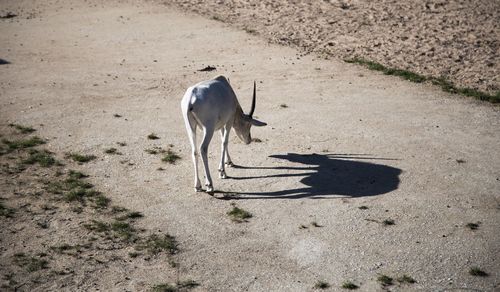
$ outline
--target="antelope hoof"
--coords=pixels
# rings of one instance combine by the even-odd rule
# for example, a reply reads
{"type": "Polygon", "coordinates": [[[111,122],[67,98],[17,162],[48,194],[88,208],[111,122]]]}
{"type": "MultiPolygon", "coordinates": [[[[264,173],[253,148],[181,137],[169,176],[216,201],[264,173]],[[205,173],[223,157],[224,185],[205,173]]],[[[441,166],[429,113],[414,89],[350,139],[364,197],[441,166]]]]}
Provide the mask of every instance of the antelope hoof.
{"type": "Polygon", "coordinates": [[[225,165],[229,167],[233,167],[235,165],[230,161],[228,162],[226,162],[225,165]]]}
{"type": "Polygon", "coordinates": [[[201,192],[204,190],[200,187],[202,186],[195,186],[194,188],[195,192],[201,192]]]}
{"type": "Polygon", "coordinates": [[[226,173],[224,172],[226,171],[219,171],[219,178],[224,179],[228,178],[227,177],[226,173]]]}
{"type": "Polygon", "coordinates": [[[206,188],[206,192],[210,194],[213,194],[214,192],[213,186],[211,185],[207,185],[206,188]]]}

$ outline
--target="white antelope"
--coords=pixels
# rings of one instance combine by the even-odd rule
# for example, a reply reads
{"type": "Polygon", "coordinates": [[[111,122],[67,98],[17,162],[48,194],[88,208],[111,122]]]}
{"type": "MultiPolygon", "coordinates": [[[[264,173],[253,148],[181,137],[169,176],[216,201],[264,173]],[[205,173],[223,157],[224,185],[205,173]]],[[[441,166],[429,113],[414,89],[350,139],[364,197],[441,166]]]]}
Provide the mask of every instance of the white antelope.
{"type": "Polygon", "coordinates": [[[228,140],[230,131],[233,126],[237,135],[245,144],[249,144],[251,141],[250,129],[252,125],[257,126],[264,126],[267,124],[252,118],[255,109],[256,95],[256,87],[254,82],[252,105],[248,115],[244,114],[235,94],[228,80],[223,76],[219,76],[213,79],[201,82],[193,86],[189,87],[183,97],[181,104],[182,112],[192,149],[192,156],[195,173],[195,178],[194,187],[197,192],[202,191],[198,173],[198,159],[196,140],[196,132],[197,126],[200,126],[203,132],[203,140],[200,146],[200,151],[205,172],[206,192],[213,193],[213,185],[209,170],[207,155],[208,147],[213,135],[216,130],[220,130],[222,139],[222,151],[221,158],[218,170],[220,178],[227,178],[225,171],[225,164],[232,167],[232,162],[228,152],[228,140]]]}

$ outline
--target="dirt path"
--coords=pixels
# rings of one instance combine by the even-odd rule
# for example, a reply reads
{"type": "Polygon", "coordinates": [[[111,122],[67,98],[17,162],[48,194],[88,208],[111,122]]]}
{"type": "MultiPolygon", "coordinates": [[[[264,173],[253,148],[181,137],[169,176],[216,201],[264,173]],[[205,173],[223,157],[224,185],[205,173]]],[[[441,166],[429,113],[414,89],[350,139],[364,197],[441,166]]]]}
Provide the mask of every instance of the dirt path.
{"type": "Polygon", "coordinates": [[[500,6],[496,0],[459,1],[455,0],[429,0],[423,1],[401,0],[397,1],[389,0],[370,1],[364,0],[329,0],[319,1],[297,0],[244,0],[220,1],[174,0],[160,2],[172,3],[187,11],[194,11],[204,16],[222,21],[268,39],[272,42],[296,47],[305,52],[313,52],[342,60],[348,60],[359,57],[380,63],[385,66],[402,69],[437,78],[444,78],[458,87],[467,87],[486,92],[492,95],[498,95],[500,88],[500,6]]]}
{"type": "MultiPolygon", "coordinates": [[[[48,149],[60,154],[69,151],[95,155],[99,158],[81,168],[93,176],[93,182],[121,205],[143,213],[142,227],[153,230],[167,230],[177,238],[184,249],[179,256],[180,272],[201,284],[199,291],[309,291],[320,280],[330,283],[335,291],[347,279],[369,291],[382,290],[377,278],[380,274],[396,277],[406,274],[417,280],[416,284],[395,284],[390,290],[498,289],[500,281],[500,232],[500,158],[498,154],[500,117],[498,108],[446,94],[433,87],[410,83],[339,62],[315,59],[313,55],[302,57],[294,50],[267,44],[264,40],[216,22],[151,4],[96,4],[76,1],[48,4],[10,1],[2,4],[0,9],[14,11],[18,17],[0,20],[1,58],[11,63],[0,66],[0,122],[32,125],[39,128],[39,135],[49,138],[48,149]],[[246,146],[231,137],[230,149],[234,162],[243,167],[227,170],[231,179],[214,181],[216,189],[230,193],[235,200],[222,200],[192,191],[192,166],[189,146],[180,112],[180,99],[187,86],[221,73],[229,77],[244,108],[249,107],[253,79],[258,81],[256,116],[268,123],[268,127],[254,129],[253,136],[263,141],[246,146]],[[183,158],[174,165],[162,163],[159,156],[144,152],[155,146],[172,149],[183,158]],[[234,224],[226,214],[233,203],[254,215],[247,223],[234,224]],[[104,149],[116,146],[116,142],[126,142],[121,155],[104,155],[104,149]],[[486,278],[470,276],[469,269],[475,265],[490,274],[486,278]],[[217,66],[217,72],[196,71],[208,65],[217,66]],[[478,231],[469,230],[465,224],[480,222],[478,231]],[[149,133],[156,133],[161,139],[147,140],[149,133]],[[385,226],[382,222],[391,218],[395,224],[385,226]]],[[[216,136],[210,149],[210,165],[215,175],[220,142],[216,136]]]]}

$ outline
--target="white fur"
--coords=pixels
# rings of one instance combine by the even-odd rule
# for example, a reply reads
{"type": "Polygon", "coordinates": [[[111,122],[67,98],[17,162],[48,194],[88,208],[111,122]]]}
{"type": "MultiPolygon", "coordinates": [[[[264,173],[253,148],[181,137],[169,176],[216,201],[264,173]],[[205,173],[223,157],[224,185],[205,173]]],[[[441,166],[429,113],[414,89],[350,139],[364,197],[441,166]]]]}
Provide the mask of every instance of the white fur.
{"type": "Polygon", "coordinates": [[[202,191],[198,173],[198,157],[196,141],[196,130],[198,125],[203,133],[203,139],[200,147],[200,151],[205,172],[207,192],[213,193],[213,186],[208,165],[207,153],[209,144],[215,131],[220,129],[222,140],[222,149],[221,158],[218,170],[220,178],[227,178],[225,171],[225,164],[231,166],[232,162],[228,152],[228,139],[231,128],[234,128],[237,135],[245,144],[251,143],[250,129],[251,125],[260,126],[264,126],[267,124],[256,120],[251,117],[251,116],[244,114],[233,90],[227,79],[223,76],[219,76],[213,79],[201,82],[188,88],[181,102],[182,113],[184,117],[186,127],[192,149],[192,156],[195,172],[195,179],[194,186],[196,191],[202,191]]]}

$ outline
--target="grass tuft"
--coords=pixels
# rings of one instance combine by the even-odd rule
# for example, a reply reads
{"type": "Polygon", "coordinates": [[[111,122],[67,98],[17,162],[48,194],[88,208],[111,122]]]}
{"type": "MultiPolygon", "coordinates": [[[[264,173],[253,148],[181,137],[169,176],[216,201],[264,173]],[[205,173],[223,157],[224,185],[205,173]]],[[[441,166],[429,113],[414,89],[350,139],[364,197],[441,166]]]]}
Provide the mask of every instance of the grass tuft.
{"type": "Polygon", "coordinates": [[[111,200],[103,195],[101,194],[97,194],[94,199],[95,207],[99,209],[104,209],[108,207],[111,200]]]}
{"type": "Polygon", "coordinates": [[[174,152],[170,149],[168,149],[165,154],[163,158],[162,159],[163,162],[166,162],[171,164],[175,164],[175,162],[181,158],[181,157],[174,152]]]}
{"type": "Polygon", "coordinates": [[[389,277],[390,276],[384,275],[383,274],[378,276],[377,281],[381,283],[384,286],[388,286],[393,285],[393,278],[389,277]]]}
{"type": "Polygon", "coordinates": [[[478,223],[468,223],[467,222],[466,227],[472,230],[477,230],[479,228],[480,224],[480,222],[476,222],[478,223]]]}
{"type": "Polygon", "coordinates": [[[416,283],[416,280],[409,276],[405,274],[405,275],[402,276],[397,278],[397,281],[401,283],[409,283],[411,284],[416,283]]]}
{"type": "Polygon", "coordinates": [[[15,210],[11,208],[7,207],[0,201],[0,216],[8,218],[12,218],[14,213],[15,213],[15,210]]]}
{"type": "Polygon", "coordinates": [[[358,289],[359,287],[359,286],[355,284],[350,281],[347,281],[343,283],[341,287],[344,289],[353,290],[358,289]]]}
{"type": "Polygon", "coordinates": [[[396,222],[392,219],[386,219],[382,221],[382,223],[384,226],[388,226],[396,224],[394,223],[396,222]]]}
{"type": "Polygon", "coordinates": [[[14,255],[15,257],[14,261],[17,265],[26,269],[26,271],[31,272],[29,273],[34,272],[39,270],[46,269],[48,265],[48,261],[43,259],[39,259],[31,256],[29,256],[23,253],[18,253],[14,255]]]}
{"type": "Polygon", "coordinates": [[[240,223],[243,222],[247,222],[247,219],[251,218],[254,216],[249,212],[247,211],[242,209],[235,206],[233,206],[233,209],[227,213],[231,218],[232,221],[240,223]]]}
{"type": "Polygon", "coordinates": [[[30,149],[28,158],[22,161],[23,164],[33,164],[38,163],[40,166],[45,167],[49,167],[53,165],[57,162],[50,151],[44,150],[40,151],[35,149],[30,149]]]}
{"type": "Polygon", "coordinates": [[[46,142],[46,141],[36,136],[33,136],[32,138],[26,139],[13,140],[13,141],[6,139],[2,139],[2,143],[6,145],[7,145],[9,151],[10,150],[11,151],[19,149],[24,149],[33,147],[47,143],[46,142]]]}
{"type": "Polygon", "coordinates": [[[330,287],[330,284],[324,281],[321,281],[321,280],[317,282],[314,286],[315,289],[326,289],[330,287]]]}
{"type": "Polygon", "coordinates": [[[167,252],[171,255],[178,253],[178,244],[176,240],[172,235],[166,234],[162,236],[156,235],[158,234],[154,234],[149,236],[146,240],[145,245],[141,247],[147,249],[149,253],[153,254],[157,254],[163,251],[167,252]]]}
{"type": "Polygon", "coordinates": [[[66,154],[66,158],[68,158],[72,159],[72,160],[80,163],[84,163],[88,162],[97,158],[95,155],[84,155],[76,153],[68,153],[66,154]]]}
{"type": "Polygon", "coordinates": [[[486,272],[482,270],[478,267],[473,267],[469,269],[469,274],[473,276],[486,277],[490,275],[486,272]]]}
{"type": "Polygon", "coordinates": [[[108,148],[104,150],[104,153],[109,154],[113,154],[119,155],[123,154],[119,152],[118,151],[116,148],[112,147],[110,148],[108,148]]]}
{"type": "Polygon", "coordinates": [[[29,126],[24,126],[17,124],[10,123],[9,126],[14,128],[20,131],[20,133],[24,134],[28,134],[36,131],[37,130],[29,126]]]}
{"type": "Polygon", "coordinates": [[[136,232],[135,228],[128,223],[124,222],[116,221],[111,223],[111,230],[115,232],[115,234],[122,238],[126,240],[131,240],[134,236],[135,230],[136,232]]]}
{"type": "Polygon", "coordinates": [[[159,136],[158,136],[154,133],[152,133],[148,135],[147,138],[151,140],[155,140],[160,139],[159,136]]]}

